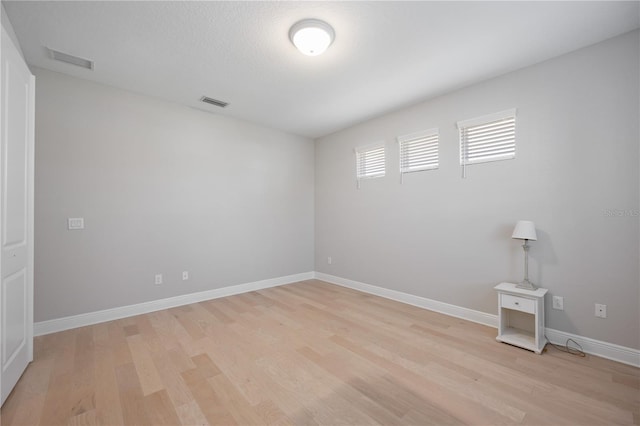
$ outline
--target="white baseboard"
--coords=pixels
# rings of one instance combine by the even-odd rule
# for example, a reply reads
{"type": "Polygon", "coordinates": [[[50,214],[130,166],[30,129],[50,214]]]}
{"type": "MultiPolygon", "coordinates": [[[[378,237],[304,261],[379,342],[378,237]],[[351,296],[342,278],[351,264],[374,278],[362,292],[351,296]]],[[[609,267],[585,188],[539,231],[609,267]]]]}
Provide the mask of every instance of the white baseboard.
{"type": "Polygon", "coordinates": [[[393,300],[437,312],[489,326],[497,328],[497,315],[482,312],[414,295],[359,282],[343,278],[322,273],[316,272],[315,278],[334,284],[393,300]]]}
{"type": "Polygon", "coordinates": [[[38,336],[104,322],[189,304],[253,291],[297,282],[311,279],[315,276],[313,272],[307,272],[298,274],[274,278],[188,294],[152,301],[120,307],[39,322],[34,323],[34,335],[38,336]]]}
{"type": "MultiPolygon", "coordinates": [[[[546,334],[549,341],[558,345],[564,346],[568,339],[572,339],[580,345],[584,352],[604,358],[637,367],[640,367],[640,350],[634,349],[577,335],[553,329],[545,328],[546,334]]],[[[573,344],[571,347],[575,347],[573,344]]]]}
{"type": "MultiPolygon", "coordinates": [[[[422,308],[496,328],[498,323],[497,315],[487,313],[441,302],[430,299],[351,280],[315,271],[314,277],[323,281],[371,294],[422,308]]],[[[564,345],[568,339],[572,339],[580,345],[586,353],[637,367],[640,367],[640,350],[635,349],[576,335],[553,329],[546,328],[545,332],[548,339],[555,344],[564,345]]]]}

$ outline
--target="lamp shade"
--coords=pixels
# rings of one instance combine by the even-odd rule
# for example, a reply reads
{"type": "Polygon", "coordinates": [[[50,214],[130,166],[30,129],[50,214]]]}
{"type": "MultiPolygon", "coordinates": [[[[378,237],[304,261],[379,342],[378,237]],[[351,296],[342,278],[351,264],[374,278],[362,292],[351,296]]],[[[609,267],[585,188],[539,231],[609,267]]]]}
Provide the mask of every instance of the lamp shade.
{"type": "Polygon", "coordinates": [[[512,235],[512,239],[516,239],[533,240],[534,242],[537,238],[534,222],[522,220],[517,222],[512,235]]]}

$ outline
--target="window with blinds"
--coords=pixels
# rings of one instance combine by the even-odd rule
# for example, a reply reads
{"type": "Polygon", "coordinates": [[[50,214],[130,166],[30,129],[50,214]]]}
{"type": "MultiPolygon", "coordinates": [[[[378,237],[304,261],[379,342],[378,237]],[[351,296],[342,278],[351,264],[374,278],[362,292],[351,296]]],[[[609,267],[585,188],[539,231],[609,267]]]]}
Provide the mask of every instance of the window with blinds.
{"type": "Polygon", "coordinates": [[[363,179],[382,177],[385,176],[385,147],[383,143],[369,146],[356,149],[356,174],[358,182],[363,179]]]}
{"type": "Polygon", "coordinates": [[[513,109],[473,119],[457,122],[460,135],[460,162],[463,167],[467,165],[515,158],[515,150],[516,110],[513,109]]]}
{"type": "Polygon", "coordinates": [[[400,171],[402,174],[433,169],[437,169],[439,165],[439,146],[438,148],[439,139],[438,128],[408,135],[400,136],[398,138],[400,153],[400,171]]]}

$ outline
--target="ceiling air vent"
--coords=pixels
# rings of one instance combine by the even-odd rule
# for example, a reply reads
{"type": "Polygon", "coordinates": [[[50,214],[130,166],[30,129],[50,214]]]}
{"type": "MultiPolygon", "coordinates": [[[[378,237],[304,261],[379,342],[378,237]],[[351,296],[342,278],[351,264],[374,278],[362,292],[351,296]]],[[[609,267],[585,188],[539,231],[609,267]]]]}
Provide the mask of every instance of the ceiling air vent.
{"type": "Polygon", "coordinates": [[[70,64],[81,67],[86,69],[93,70],[94,65],[93,61],[83,58],[75,56],[58,51],[48,48],[50,54],[52,59],[70,64]]]}
{"type": "Polygon", "coordinates": [[[223,108],[224,108],[229,105],[227,104],[229,103],[222,101],[218,100],[205,96],[203,96],[200,100],[205,103],[206,103],[223,108]]]}

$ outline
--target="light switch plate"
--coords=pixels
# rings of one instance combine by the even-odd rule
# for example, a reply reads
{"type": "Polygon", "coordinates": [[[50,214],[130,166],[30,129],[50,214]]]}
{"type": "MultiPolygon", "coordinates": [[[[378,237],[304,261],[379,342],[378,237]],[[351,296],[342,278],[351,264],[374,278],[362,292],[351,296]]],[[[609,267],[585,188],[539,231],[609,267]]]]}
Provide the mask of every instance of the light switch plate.
{"type": "Polygon", "coordinates": [[[71,230],[79,230],[84,229],[84,218],[68,218],[68,229],[71,230]]]}

